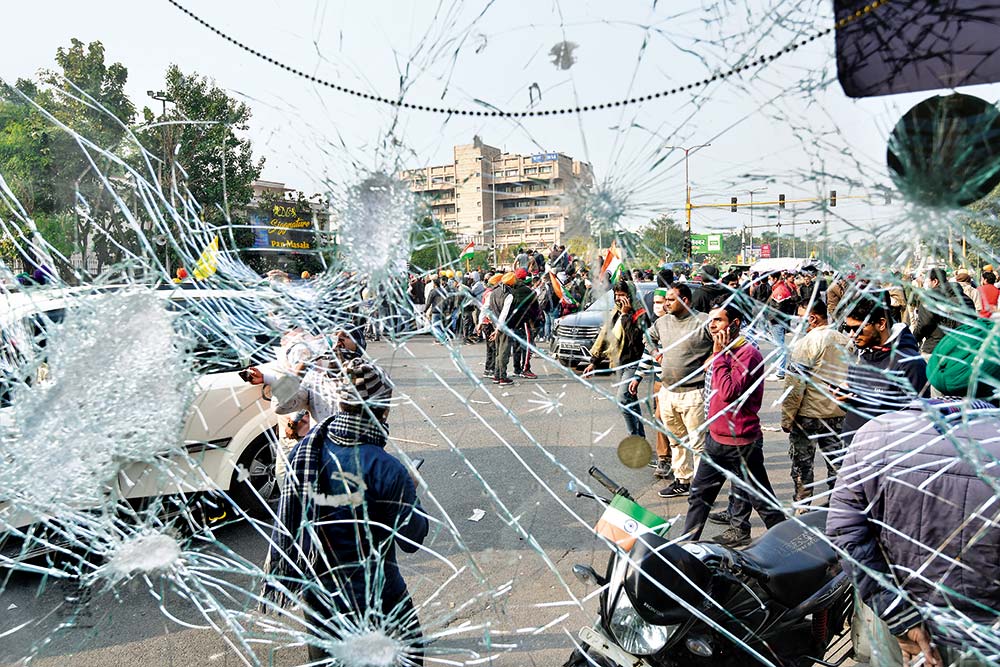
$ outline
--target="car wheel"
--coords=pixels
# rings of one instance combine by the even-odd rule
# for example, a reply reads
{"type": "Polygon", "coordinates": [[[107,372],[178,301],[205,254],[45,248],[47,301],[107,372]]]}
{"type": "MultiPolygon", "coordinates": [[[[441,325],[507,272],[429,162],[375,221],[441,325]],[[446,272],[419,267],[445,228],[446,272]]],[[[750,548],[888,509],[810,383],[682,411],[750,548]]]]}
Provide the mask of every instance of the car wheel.
{"type": "Polygon", "coordinates": [[[254,518],[264,518],[270,514],[267,502],[278,494],[278,485],[276,475],[275,458],[276,432],[270,431],[255,439],[246,449],[240,458],[230,486],[229,496],[233,503],[245,513],[254,518]]]}

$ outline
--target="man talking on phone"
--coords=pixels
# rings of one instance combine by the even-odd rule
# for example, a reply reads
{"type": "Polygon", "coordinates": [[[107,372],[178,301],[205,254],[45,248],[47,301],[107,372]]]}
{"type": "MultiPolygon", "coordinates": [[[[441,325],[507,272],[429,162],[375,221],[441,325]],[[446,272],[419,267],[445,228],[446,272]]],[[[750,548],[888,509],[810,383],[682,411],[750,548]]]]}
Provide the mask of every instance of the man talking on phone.
{"type": "Polygon", "coordinates": [[[763,438],[759,416],[764,391],[763,378],[764,365],[760,351],[740,334],[743,315],[731,304],[710,311],[709,328],[713,341],[711,368],[712,376],[704,454],[691,485],[688,510],[683,533],[690,540],[699,540],[711,508],[726,480],[726,471],[743,481],[733,484],[734,499],[730,506],[730,528],[714,540],[718,543],[731,548],[750,544],[750,507],[757,511],[768,528],[784,520],[786,516],[769,500],[775,497],[766,472],[762,450],[763,438]]]}

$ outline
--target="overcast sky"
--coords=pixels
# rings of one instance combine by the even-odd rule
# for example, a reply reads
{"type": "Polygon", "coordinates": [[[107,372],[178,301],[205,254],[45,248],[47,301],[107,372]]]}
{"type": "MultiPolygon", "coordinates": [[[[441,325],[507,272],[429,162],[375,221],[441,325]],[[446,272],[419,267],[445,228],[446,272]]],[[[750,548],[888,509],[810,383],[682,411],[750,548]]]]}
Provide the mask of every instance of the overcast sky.
{"type": "MultiPolygon", "coordinates": [[[[109,61],[121,61],[129,70],[128,90],[138,106],[155,104],[145,91],[161,87],[168,64],[207,75],[251,106],[254,150],[268,160],[262,176],[312,193],[326,181],[349,182],[362,170],[447,162],[455,143],[468,143],[476,133],[486,142],[517,152],[559,151],[587,161],[625,202],[628,218],[638,221],[664,211],[682,215],[684,171],[680,152],[663,149],[668,145],[713,144],[690,158],[695,202],[723,202],[752,188],[766,186],[768,197],[810,198],[836,188],[841,197],[837,212],[860,225],[876,226],[891,216],[883,204],[845,198],[865,194],[857,185],[889,184],[885,166],[886,137],[900,114],[927,94],[854,101],[845,97],[837,82],[831,35],[748,75],[687,93],[620,109],[521,121],[469,119],[395,109],[319,87],[257,59],[201,27],[165,0],[80,2],[58,1],[7,3],[3,12],[10,26],[0,50],[0,76],[10,81],[54,65],[54,51],[74,38],[103,41],[109,61]]],[[[222,30],[277,59],[340,85],[388,97],[397,97],[403,80],[408,102],[476,109],[480,100],[507,109],[525,109],[539,92],[538,108],[568,107],[633,97],[705,78],[746,58],[775,52],[796,38],[818,32],[830,23],[832,1],[744,2],[457,2],[278,2],[274,0],[183,0],[182,4],[222,30]],[[553,64],[549,51],[559,42],[572,42],[575,63],[566,70],[553,64]]],[[[739,227],[750,214],[725,210],[695,210],[695,231],[739,227]]],[[[994,101],[998,92],[991,86],[966,90],[994,101]]]]}

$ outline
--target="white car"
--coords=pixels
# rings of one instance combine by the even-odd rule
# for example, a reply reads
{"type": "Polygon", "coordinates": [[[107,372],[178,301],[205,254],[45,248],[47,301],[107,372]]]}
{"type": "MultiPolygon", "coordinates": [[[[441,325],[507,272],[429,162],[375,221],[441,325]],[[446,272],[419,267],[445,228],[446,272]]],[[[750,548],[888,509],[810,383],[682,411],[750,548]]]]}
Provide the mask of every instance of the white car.
{"type": "MultiPolygon", "coordinates": [[[[245,382],[239,374],[247,365],[261,363],[273,357],[278,334],[268,322],[268,300],[276,296],[265,288],[250,291],[170,288],[152,292],[167,303],[167,308],[179,312],[173,324],[184,329],[188,339],[196,340],[193,352],[197,377],[193,403],[186,416],[183,437],[186,456],[173,456],[162,466],[171,470],[167,476],[148,463],[128,463],[118,475],[118,497],[141,503],[145,499],[223,490],[239,506],[251,514],[262,512],[261,500],[276,496],[275,460],[278,418],[258,387],[245,382]]],[[[73,300],[85,299],[94,294],[129,287],[108,288],[39,289],[0,295],[0,419],[10,420],[12,379],[16,382],[18,366],[32,352],[44,355],[45,330],[60,323],[73,300]]],[[[0,523],[19,529],[38,520],[25,513],[15,516],[12,507],[0,497],[0,523]]],[[[19,378],[31,384],[43,378],[19,378]]],[[[20,553],[19,560],[34,554],[20,553]]]]}

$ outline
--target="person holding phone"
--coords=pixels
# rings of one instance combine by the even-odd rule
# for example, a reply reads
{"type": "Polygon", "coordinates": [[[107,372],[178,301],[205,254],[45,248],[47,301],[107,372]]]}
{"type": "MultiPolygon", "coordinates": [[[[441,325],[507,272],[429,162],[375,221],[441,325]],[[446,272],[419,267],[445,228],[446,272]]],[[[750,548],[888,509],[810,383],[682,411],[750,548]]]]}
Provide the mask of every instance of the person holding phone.
{"type": "Polygon", "coordinates": [[[630,436],[646,437],[641,417],[641,407],[638,396],[631,383],[635,367],[644,353],[644,332],[648,326],[648,319],[641,300],[635,295],[634,284],[622,278],[614,287],[614,297],[615,309],[610,319],[604,323],[591,350],[591,361],[584,371],[583,377],[589,376],[601,360],[607,359],[616,376],[616,398],[630,436]]]}
{"type": "Polygon", "coordinates": [[[750,510],[755,509],[769,528],[785,519],[783,512],[771,504],[774,493],[768,478],[762,451],[763,439],[759,416],[764,390],[762,378],[764,366],[761,352],[739,333],[744,316],[731,304],[710,311],[709,328],[713,341],[712,360],[712,390],[709,405],[708,426],[703,457],[690,488],[689,507],[685,521],[684,536],[692,540],[699,539],[713,504],[727,479],[726,472],[742,479],[743,484],[734,484],[734,498],[730,504],[730,528],[714,540],[730,549],[750,543],[750,510]]]}

